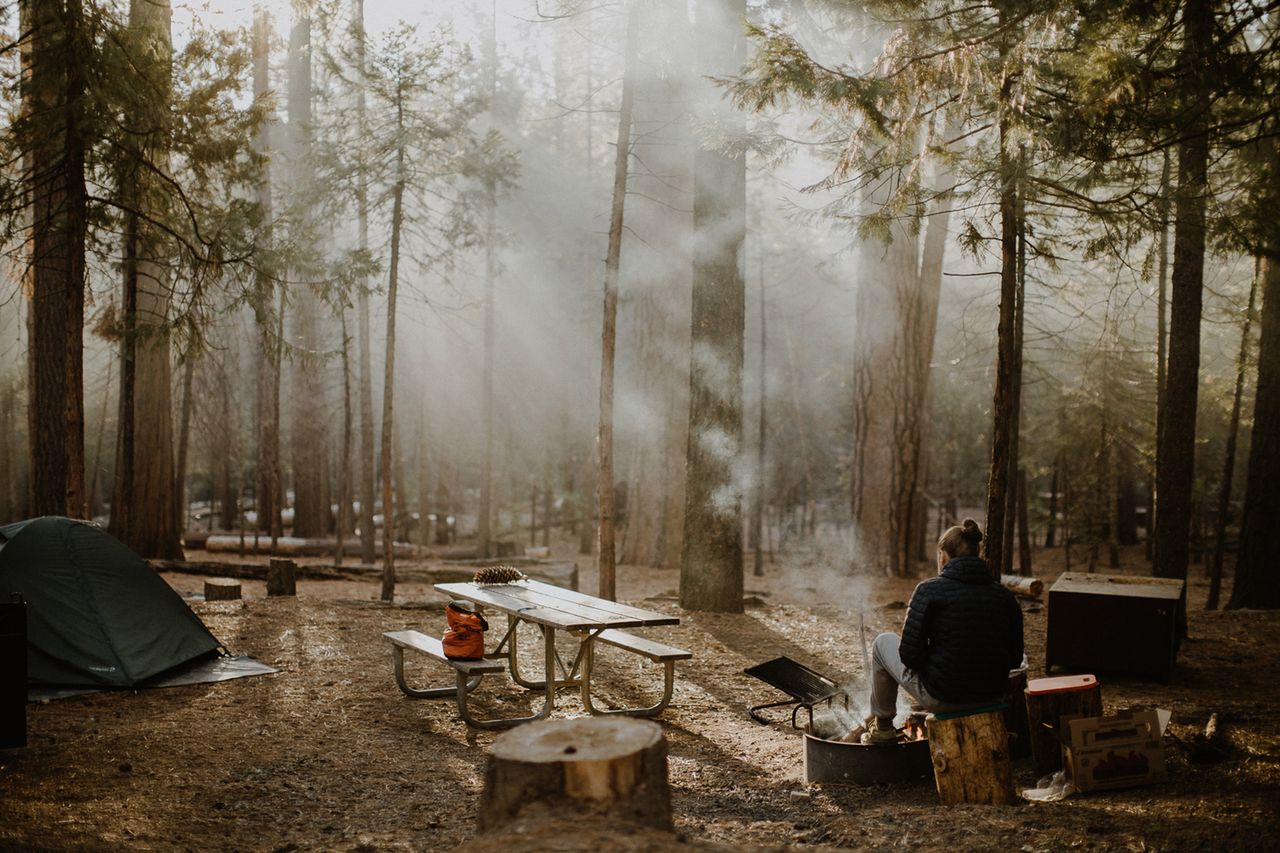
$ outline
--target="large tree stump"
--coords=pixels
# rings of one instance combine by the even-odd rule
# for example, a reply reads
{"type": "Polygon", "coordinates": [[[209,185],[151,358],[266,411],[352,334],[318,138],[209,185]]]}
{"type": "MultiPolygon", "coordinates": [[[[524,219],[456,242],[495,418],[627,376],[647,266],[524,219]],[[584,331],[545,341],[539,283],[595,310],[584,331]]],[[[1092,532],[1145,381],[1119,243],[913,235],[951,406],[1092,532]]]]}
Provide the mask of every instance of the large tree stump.
{"type": "Polygon", "coordinates": [[[1005,805],[1016,803],[1007,735],[1000,710],[986,712],[945,719],[931,718],[926,722],[937,790],[942,804],[982,804],[1005,805]]]}
{"type": "Polygon", "coordinates": [[[1061,718],[1065,715],[1101,716],[1103,712],[1100,687],[1093,675],[1073,675],[1030,680],[1026,688],[1026,709],[1036,773],[1042,776],[1053,773],[1062,768],[1061,739],[1061,718]]]}
{"type": "Polygon", "coordinates": [[[477,821],[480,832],[490,832],[514,821],[523,812],[530,817],[540,810],[544,815],[562,816],[566,813],[606,813],[612,818],[667,830],[673,826],[667,777],[667,744],[661,728],[653,722],[619,717],[594,717],[536,722],[510,730],[497,737],[491,747],[477,821]]]}
{"type": "Polygon", "coordinates": [[[241,598],[241,586],[239,581],[231,578],[207,578],[204,582],[204,593],[206,601],[237,600],[241,598]]]}
{"type": "Polygon", "coordinates": [[[296,565],[293,560],[278,558],[270,558],[267,574],[267,596],[296,596],[296,565]]]}

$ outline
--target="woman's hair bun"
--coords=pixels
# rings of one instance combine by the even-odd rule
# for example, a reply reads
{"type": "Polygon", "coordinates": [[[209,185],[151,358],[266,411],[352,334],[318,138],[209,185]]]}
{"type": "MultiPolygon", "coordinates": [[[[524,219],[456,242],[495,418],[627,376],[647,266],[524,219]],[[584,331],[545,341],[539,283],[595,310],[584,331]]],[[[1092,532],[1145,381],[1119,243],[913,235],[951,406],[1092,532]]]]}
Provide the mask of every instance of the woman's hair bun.
{"type": "Polygon", "coordinates": [[[981,542],[983,538],[983,533],[975,521],[971,518],[967,518],[963,520],[961,534],[962,538],[975,544],[981,542]]]}

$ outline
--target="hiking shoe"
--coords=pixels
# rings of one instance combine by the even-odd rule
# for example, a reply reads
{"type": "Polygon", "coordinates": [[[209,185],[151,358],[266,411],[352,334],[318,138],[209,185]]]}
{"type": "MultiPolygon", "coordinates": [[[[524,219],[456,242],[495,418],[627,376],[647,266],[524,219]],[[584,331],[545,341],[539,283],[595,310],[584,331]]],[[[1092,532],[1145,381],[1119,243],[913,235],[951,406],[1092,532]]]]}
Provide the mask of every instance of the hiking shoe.
{"type": "Polygon", "coordinates": [[[886,721],[878,719],[870,726],[869,733],[867,737],[867,743],[871,745],[892,745],[897,743],[897,730],[895,729],[891,720],[886,721]]]}

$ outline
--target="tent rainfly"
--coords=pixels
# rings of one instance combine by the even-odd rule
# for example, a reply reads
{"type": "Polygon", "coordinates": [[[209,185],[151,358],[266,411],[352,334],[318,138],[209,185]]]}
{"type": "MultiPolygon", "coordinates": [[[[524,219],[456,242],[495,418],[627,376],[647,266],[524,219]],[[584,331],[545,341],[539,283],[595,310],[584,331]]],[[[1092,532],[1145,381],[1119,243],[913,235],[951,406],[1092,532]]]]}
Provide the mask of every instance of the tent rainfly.
{"type": "Polygon", "coordinates": [[[215,654],[221,645],[175,591],[129,548],[93,524],[61,517],[40,517],[0,527],[0,594],[19,593],[28,603],[28,684],[106,689],[131,687],[195,659],[215,654]]]}

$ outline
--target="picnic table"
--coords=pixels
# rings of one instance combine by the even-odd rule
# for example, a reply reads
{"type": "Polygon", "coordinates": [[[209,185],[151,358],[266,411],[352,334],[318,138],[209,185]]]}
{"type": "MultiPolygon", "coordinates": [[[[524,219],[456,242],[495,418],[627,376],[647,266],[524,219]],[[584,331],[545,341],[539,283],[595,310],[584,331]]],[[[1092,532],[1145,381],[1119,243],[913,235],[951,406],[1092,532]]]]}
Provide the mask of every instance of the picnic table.
{"type": "Polygon", "coordinates": [[[579,687],[584,707],[590,714],[627,714],[633,716],[655,716],[671,701],[675,661],[692,657],[691,653],[622,630],[679,624],[678,617],[630,606],[530,579],[498,584],[460,582],[435,584],[435,589],[450,598],[471,601],[492,613],[506,614],[507,630],[494,650],[481,661],[459,661],[445,658],[438,640],[413,631],[388,632],[385,636],[393,643],[397,682],[403,692],[414,698],[456,698],[463,721],[478,728],[499,728],[548,717],[554,711],[557,688],[579,687]],[[658,702],[652,706],[610,710],[598,708],[592,699],[592,667],[596,642],[621,648],[664,665],[664,687],[658,702]],[[544,695],[541,709],[532,715],[481,720],[474,717],[467,707],[467,695],[478,685],[483,675],[506,669],[516,684],[544,695]],[[406,648],[420,651],[453,667],[457,673],[456,686],[421,689],[408,686],[403,675],[403,654],[406,648]],[[543,664],[541,680],[527,679],[521,671],[518,632],[520,624],[533,625],[543,634],[543,664]],[[577,653],[568,665],[561,657],[555,645],[556,631],[566,631],[579,640],[577,653]]]}

